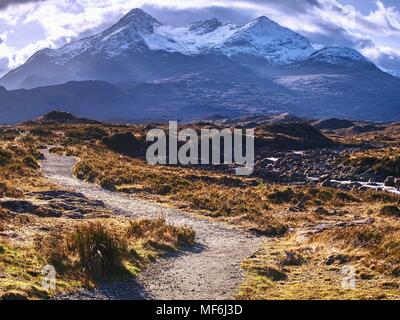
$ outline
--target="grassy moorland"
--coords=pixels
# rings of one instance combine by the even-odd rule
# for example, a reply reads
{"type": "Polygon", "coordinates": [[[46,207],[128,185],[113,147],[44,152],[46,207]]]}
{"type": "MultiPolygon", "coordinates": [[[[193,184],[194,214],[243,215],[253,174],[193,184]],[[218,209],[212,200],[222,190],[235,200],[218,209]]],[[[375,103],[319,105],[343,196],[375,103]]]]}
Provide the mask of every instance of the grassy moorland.
{"type": "Polygon", "coordinates": [[[65,193],[66,202],[54,202],[52,191],[64,193],[42,176],[39,164],[41,143],[44,142],[42,130],[18,130],[6,128],[0,131],[0,299],[42,299],[84,286],[91,286],[100,281],[132,278],[144,267],[165,253],[177,250],[182,246],[194,243],[195,234],[190,228],[168,226],[164,219],[152,220],[132,220],[114,217],[110,211],[100,204],[83,199],[78,195],[65,193]],[[55,266],[58,273],[56,292],[43,289],[41,283],[43,277],[41,270],[47,263],[55,266]],[[85,214],[85,219],[74,219],[70,212],[72,206],[73,211],[79,210],[85,214]]]}
{"type": "Polygon", "coordinates": [[[399,224],[400,200],[398,196],[369,191],[343,191],[331,188],[270,185],[261,182],[249,181],[214,173],[194,172],[189,169],[161,168],[148,166],[140,161],[109,155],[102,157],[101,163],[94,158],[98,156],[98,151],[91,156],[87,151],[75,167],[75,173],[82,178],[91,180],[100,184],[107,180],[107,186],[119,191],[146,195],[203,216],[224,221],[270,237],[278,237],[267,241],[264,249],[257,253],[255,257],[243,263],[243,268],[248,271],[248,276],[238,295],[239,299],[322,299],[330,299],[399,298],[399,266],[398,253],[400,249],[399,224]],[[350,265],[357,269],[357,290],[341,290],[341,268],[346,265],[350,265]],[[326,224],[326,229],[314,233],[314,229],[321,224],[326,224]],[[90,163],[89,176],[83,175],[80,168],[88,168],[90,163]],[[301,231],[306,234],[301,238],[301,231]],[[305,286],[310,290],[302,290],[305,286]]]}
{"type": "MultiPolygon", "coordinates": [[[[48,126],[23,126],[17,131],[3,132],[0,165],[3,180],[1,192],[3,197],[27,197],[27,193],[55,188],[42,177],[37,165],[40,146],[53,145],[52,152],[77,156],[74,175],[79,179],[98,184],[105,189],[132,194],[176,207],[205,218],[217,220],[266,236],[265,246],[242,264],[247,276],[237,295],[237,299],[400,299],[399,257],[400,247],[399,229],[400,196],[377,191],[343,190],[312,185],[293,185],[269,183],[257,177],[246,178],[234,176],[222,170],[208,170],[204,168],[148,165],[142,155],[146,126],[72,126],[48,126]],[[356,289],[348,290],[342,288],[343,272],[345,265],[355,269],[356,289]],[[116,134],[129,132],[135,139],[128,149],[112,144],[116,134]]],[[[0,228],[7,232],[12,229],[23,241],[0,238],[0,271],[8,275],[0,280],[0,292],[14,292],[32,297],[47,296],[34,283],[38,281],[37,267],[46,263],[58,264],[64,270],[62,291],[74,285],[93,282],[107,274],[130,275],[137,273],[149,260],[167,250],[176,249],[182,242],[193,243],[194,234],[190,230],[170,227],[163,221],[128,221],[112,218],[105,208],[92,208],[89,222],[27,214],[16,215],[2,209],[0,228]],[[107,260],[99,264],[94,253],[89,249],[99,240],[107,243],[109,251],[103,253],[107,260]],[[58,238],[51,236],[55,233],[64,235],[58,238]],[[29,231],[22,226],[29,226],[29,231]]],[[[388,161],[377,161],[382,153],[378,150],[357,151],[343,158],[346,166],[372,166],[372,162],[363,159],[375,157],[373,169],[386,174],[398,173],[383,171],[397,163],[398,150],[383,146],[388,161]]],[[[352,137],[331,135],[338,142],[363,142],[363,136],[352,137]]],[[[293,142],[288,135],[269,135],[267,140],[293,142]]],[[[262,147],[265,141],[258,141],[262,147]]]]}

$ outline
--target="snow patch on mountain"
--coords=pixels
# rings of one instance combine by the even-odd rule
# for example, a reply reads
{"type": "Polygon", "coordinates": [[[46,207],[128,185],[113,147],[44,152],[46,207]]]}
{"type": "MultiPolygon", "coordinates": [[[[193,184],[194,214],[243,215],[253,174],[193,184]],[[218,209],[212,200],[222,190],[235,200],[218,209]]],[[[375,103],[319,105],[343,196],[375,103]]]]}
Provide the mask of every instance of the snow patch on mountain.
{"type": "Polygon", "coordinates": [[[183,27],[175,27],[163,25],[151,16],[139,9],[134,9],[113,26],[99,34],[73,42],[55,50],[44,50],[40,53],[47,55],[53,63],[63,65],[75,57],[82,55],[95,55],[101,53],[104,57],[112,58],[130,49],[139,49],[161,50],[169,52],[177,52],[186,55],[198,55],[210,52],[216,52],[230,57],[240,54],[249,54],[265,58],[268,62],[276,64],[286,64],[301,60],[313,53],[314,49],[307,39],[296,33],[279,25],[266,17],[261,17],[245,25],[223,24],[217,18],[196,22],[183,27]]]}
{"type": "Polygon", "coordinates": [[[369,60],[356,50],[347,47],[337,46],[331,46],[324,48],[315,52],[309,56],[306,60],[316,62],[323,62],[328,63],[334,65],[347,65],[352,64],[355,62],[362,62],[369,63],[369,60]]]}
{"type": "Polygon", "coordinates": [[[214,48],[226,39],[230,37],[238,31],[239,27],[231,24],[222,25],[222,24],[214,29],[204,29],[199,33],[197,29],[192,29],[193,25],[175,28],[170,26],[162,25],[157,27],[154,33],[143,38],[151,50],[165,50],[171,52],[179,52],[186,55],[196,55],[201,54],[214,48]]]}
{"type": "Polygon", "coordinates": [[[315,50],[307,39],[289,29],[285,28],[274,22],[266,17],[261,17],[240,28],[237,32],[225,40],[222,44],[218,46],[226,55],[231,56],[238,54],[248,54],[262,56],[272,63],[277,64],[286,64],[301,60],[312,54],[315,50]]]}
{"type": "Polygon", "coordinates": [[[86,54],[93,55],[100,53],[106,57],[111,58],[117,56],[128,49],[134,48],[139,49],[145,47],[144,37],[153,33],[155,28],[162,24],[151,16],[140,9],[134,9],[117,22],[116,24],[96,35],[72,42],[58,49],[52,50],[47,49],[43,53],[50,57],[53,63],[63,65],[75,57],[86,54]]]}
{"type": "Polygon", "coordinates": [[[143,38],[151,50],[165,50],[171,52],[178,52],[188,55],[196,55],[212,51],[221,53],[230,56],[234,56],[238,54],[247,54],[264,57],[268,62],[279,64],[285,64],[301,60],[313,53],[314,49],[307,39],[288,29],[282,27],[276,23],[265,17],[261,17],[243,26],[239,26],[231,24],[223,24],[215,19],[198,22],[184,27],[175,28],[170,26],[161,25],[156,27],[154,33],[143,38]]]}
{"type": "Polygon", "coordinates": [[[389,74],[394,77],[399,78],[400,78],[400,72],[386,69],[381,67],[378,68],[380,69],[384,72],[389,74]]]}

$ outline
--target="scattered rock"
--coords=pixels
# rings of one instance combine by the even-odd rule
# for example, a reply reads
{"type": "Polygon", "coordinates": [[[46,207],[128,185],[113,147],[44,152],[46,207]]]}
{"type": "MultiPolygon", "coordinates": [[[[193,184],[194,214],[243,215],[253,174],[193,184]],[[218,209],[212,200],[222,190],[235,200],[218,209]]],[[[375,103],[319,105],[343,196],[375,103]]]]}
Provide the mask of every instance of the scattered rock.
{"type": "Polygon", "coordinates": [[[282,265],[289,266],[299,266],[305,263],[306,261],[306,259],[300,254],[293,251],[288,251],[287,253],[286,251],[286,256],[281,262],[282,265]]]}
{"type": "Polygon", "coordinates": [[[71,219],[78,220],[86,218],[84,217],[86,216],[81,213],[69,213],[64,215],[66,216],[64,217],[71,219]]]}
{"type": "Polygon", "coordinates": [[[74,192],[59,190],[53,190],[51,191],[38,192],[28,193],[29,199],[22,200],[18,199],[6,199],[0,201],[0,207],[10,210],[11,213],[28,214],[32,214],[39,217],[58,218],[64,216],[73,219],[82,219],[86,214],[99,213],[110,213],[105,208],[104,202],[97,200],[93,200],[86,198],[83,194],[74,192]]]}
{"type": "Polygon", "coordinates": [[[16,200],[12,199],[14,200],[4,200],[0,201],[0,207],[4,208],[17,213],[30,213],[34,214],[37,210],[39,207],[35,205],[28,201],[22,200],[16,200]]]}
{"type": "Polygon", "coordinates": [[[337,263],[342,264],[347,263],[349,261],[349,257],[345,255],[341,254],[337,254],[339,255],[332,255],[327,258],[325,262],[326,265],[331,265],[337,262],[337,263]]]}
{"type": "Polygon", "coordinates": [[[85,198],[85,196],[81,193],[67,191],[61,190],[50,190],[52,191],[36,192],[30,194],[32,195],[39,199],[46,200],[51,200],[55,198],[63,199],[76,198],[85,198]]]}
{"type": "Polygon", "coordinates": [[[323,207],[317,207],[314,212],[319,215],[329,215],[329,211],[323,207]]]}
{"type": "Polygon", "coordinates": [[[396,187],[396,178],[392,176],[389,176],[389,178],[388,176],[384,182],[384,185],[388,187],[396,187]]]}

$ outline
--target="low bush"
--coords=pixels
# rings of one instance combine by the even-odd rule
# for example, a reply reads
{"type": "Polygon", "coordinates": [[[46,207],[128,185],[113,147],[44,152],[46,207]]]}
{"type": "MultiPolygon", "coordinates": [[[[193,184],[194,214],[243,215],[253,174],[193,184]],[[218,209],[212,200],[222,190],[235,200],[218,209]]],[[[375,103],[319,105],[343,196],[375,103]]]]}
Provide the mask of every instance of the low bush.
{"type": "Polygon", "coordinates": [[[12,154],[8,150],[2,149],[0,149],[0,166],[5,166],[11,163],[12,158],[12,154]]]}
{"type": "Polygon", "coordinates": [[[38,169],[40,167],[37,161],[34,157],[30,156],[27,156],[22,159],[22,163],[23,165],[32,169],[38,169]]]}
{"type": "Polygon", "coordinates": [[[91,166],[84,162],[79,161],[75,166],[74,165],[73,172],[74,176],[81,180],[89,182],[94,182],[98,174],[91,166]]]}
{"type": "Polygon", "coordinates": [[[385,215],[390,216],[400,217],[400,208],[398,206],[392,205],[383,205],[380,210],[381,214],[385,215]]]}
{"type": "Polygon", "coordinates": [[[108,135],[106,131],[100,128],[94,127],[87,127],[89,128],[78,129],[74,129],[70,131],[67,131],[66,134],[67,138],[68,138],[75,140],[85,141],[96,140],[100,140],[108,135]]]}

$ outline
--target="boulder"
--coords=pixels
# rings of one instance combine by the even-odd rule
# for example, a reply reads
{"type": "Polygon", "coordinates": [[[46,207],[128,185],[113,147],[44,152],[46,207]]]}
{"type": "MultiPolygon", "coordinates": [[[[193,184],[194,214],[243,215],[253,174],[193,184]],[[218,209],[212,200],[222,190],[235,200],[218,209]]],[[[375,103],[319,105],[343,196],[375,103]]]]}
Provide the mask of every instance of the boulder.
{"type": "Polygon", "coordinates": [[[9,200],[4,200],[0,202],[0,207],[4,208],[17,213],[35,213],[39,207],[35,205],[28,201],[22,200],[17,200],[11,199],[9,200]]]}
{"type": "Polygon", "coordinates": [[[328,179],[324,181],[319,185],[322,187],[334,188],[337,187],[337,183],[331,181],[331,180],[328,179]]]}
{"type": "Polygon", "coordinates": [[[388,176],[384,182],[384,185],[388,187],[395,187],[396,185],[396,178],[392,176],[389,176],[389,178],[388,176]]]}

